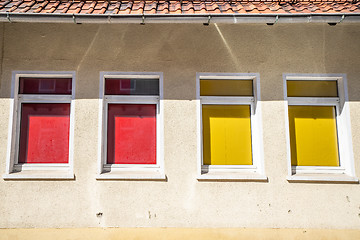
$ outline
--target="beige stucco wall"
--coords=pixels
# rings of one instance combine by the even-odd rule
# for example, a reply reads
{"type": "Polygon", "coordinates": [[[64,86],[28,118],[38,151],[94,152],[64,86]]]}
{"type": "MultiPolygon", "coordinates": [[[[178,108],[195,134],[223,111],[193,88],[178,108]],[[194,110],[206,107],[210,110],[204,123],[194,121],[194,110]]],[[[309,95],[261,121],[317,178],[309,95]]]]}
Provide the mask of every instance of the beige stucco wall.
{"type": "Polygon", "coordinates": [[[250,239],[255,240],[296,240],[300,239],[309,240],[315,239],[338,240],[346,239],[347,240],[358,240],[360,235],[360,230],[346,229],[347,230],[331,229],[280,229],[238,228],[148,228],[67,228],[63,229],[0,229],[0,240],[53,240],[81,240],[85,239],[98,240],[138,240],[143,239],[150,240],[154,239],[159,240],[180,240],[187,239],[210,240],[246,240],[250,239]]]}
{"type": "Polygon", "coordinates": [[[360,42],[360,24],[341,24],[332,27],[326,24],[252,25],[216,25],[205,26],[198,24],[97,25],[55,24],[0,24],[1,67],[0,116],[0,174],[5,173],[6,153],[9,117],[9,103],[12,71],[76,71],[76,95],[74,169],[76,181],[5,181],[0,177],[0,228],[73,228],[96,227],[174,227],[295,228],[360,229],[360,188],[358,184],[332,184],[290,183],[286,181],[287,167],[282,73],[347,73],[356,175],[360,176],[360,42]],[[200,182],[196,181],[197,161],[197,143],[195,85],[196,72],[254,72],[260,74],[261,85],[265,171],[270,182],[200,182]],[[98,117],[99,71],[136,72],[164,72],[164,145],[166,181],[97,181],[98,117]],[[102,217],[95,216],[102,211],[102,217]]]}

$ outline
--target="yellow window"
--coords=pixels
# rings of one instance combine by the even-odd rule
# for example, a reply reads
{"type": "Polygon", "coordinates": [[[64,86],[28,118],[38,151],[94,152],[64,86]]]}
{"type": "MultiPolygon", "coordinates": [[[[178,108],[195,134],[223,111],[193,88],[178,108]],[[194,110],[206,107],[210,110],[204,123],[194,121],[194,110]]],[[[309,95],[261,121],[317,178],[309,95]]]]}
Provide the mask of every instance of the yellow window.
{"type": "Polygon", "coordinates": [[[251,80],[207,80],[204,79],[200,80],[200,95],[203,96],[253,96],[253,81],[251,80]]]}
{"type": "Polygon", "coordinates": [[[252,165],[251,129],[250,112],[250,105],[202,105],[203,137],[203,165],[252,165]]]}
{"type": "Polygon", "coordinates": [[[291,158],[291,162],[293,166],[339,166],[339,159],[336,120],[335,106],[289,106],[289,120],[290,136],[291,158]]]}
{"type": "Polygon", "coordinates": [[[317,81],[295,80],[297,81],[290,80],[292,81],[287,81],[287,96],[290,97],[338,97],[337,85],[337,81],[317,81]]]}

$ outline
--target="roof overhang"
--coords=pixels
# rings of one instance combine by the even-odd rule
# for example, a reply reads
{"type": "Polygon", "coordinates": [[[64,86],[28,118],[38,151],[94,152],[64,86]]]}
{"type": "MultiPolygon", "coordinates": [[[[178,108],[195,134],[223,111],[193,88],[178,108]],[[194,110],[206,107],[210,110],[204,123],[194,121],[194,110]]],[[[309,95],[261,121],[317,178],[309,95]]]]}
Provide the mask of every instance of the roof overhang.
{"type": "Polygon", "coordinates": [[[283,23],[323,23],[336,24],[344,22],[349,23],[360,23],[360,13],[331,13],[321,14],[317,13],[279,14],[253,14],[255,13],[247,14],[163,14],[133,14],[129,15],[109,14],[59,14],[53,13],[49,14],[35,13],[8,13],[0,13],[0,22],[20,22],[43,23],[75,23],[79,24],[84,23],[102,24],[109,23],[132,23],[136,24],[159,23],[201,23],[203,24],[218,23],[237,24],[242,23],[264,23],[268,24],[283,23]]]}

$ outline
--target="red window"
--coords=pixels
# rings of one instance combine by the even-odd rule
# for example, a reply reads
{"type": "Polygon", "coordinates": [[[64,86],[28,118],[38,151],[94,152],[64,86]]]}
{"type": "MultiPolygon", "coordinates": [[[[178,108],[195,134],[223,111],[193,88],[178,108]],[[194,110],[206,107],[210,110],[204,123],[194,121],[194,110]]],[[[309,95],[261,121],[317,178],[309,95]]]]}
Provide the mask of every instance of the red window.
{"type": "Polygon", "coordinates": [[[107,142],[107,164],[156,164],[156,104],[108,104],[108,119],[107,142]]]}
{"type": "Polygon", "coordinates": [[[19,81],[20,121],[19,150],[18,163],[23,164],[55,163],[60,164],[69,163],[69,143],[70,121],[70,111],[72,88],[72,78],[48,78],[20,77],[19,81]],[[62,103],[56,101],[60,99],[58,95],[61,95],[62,103]]]}
{"type": "Polygon", "coordinates": [[[157,79],[139,79],[133,78],[135,79],[110,78],[105,80],[105,94],[108,95],[159,95],[159,80],[157,79]]]}
{"type": "Polygon", "coordinates": [[[69,151],[69,139],[70,117],[70,104],[64,103],[23,103],[22,106],[21,118],[20,137],[19,163],[68,163],[69,151]]]}
{"type": "Polygon", "coordinates": [[[20,78],[19,87],[19,93],[22,94],[46,94],[71,95],[72,93],[72,79],[70,78],[36,78],[22,77],[20,78]]]}

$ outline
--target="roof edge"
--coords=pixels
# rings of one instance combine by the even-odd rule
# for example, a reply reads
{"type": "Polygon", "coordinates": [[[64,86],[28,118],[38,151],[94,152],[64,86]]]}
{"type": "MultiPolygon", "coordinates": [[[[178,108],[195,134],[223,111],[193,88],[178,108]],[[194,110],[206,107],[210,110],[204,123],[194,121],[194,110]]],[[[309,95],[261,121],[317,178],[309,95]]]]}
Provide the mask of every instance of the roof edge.
{"type": "Polygon", "coordinates": [[[17,22],[48,23],[75,23],[79,24],[84,23],[133,23],[137,24],[158,23],[201,23],[205,24],[216,23],[226,23],[230,24],[247,23],[264,23],[268,24],[283,23],[324,23],[335,24],[343,22],[351,22],[360,23],[360,13],[328,13],[324,14],[318,13],[309,13],[287,14],[288,13],[276,14],[272,13],[266,14],[198,14],[168,14],[164,15],[158,14],[134,14],[130,15],[100,14],[97,15],[93,14],[89,15],[81,14],[62,14],[20,13],[0,13],[0,22],[8,22],[13,23],[17,22]]]}

